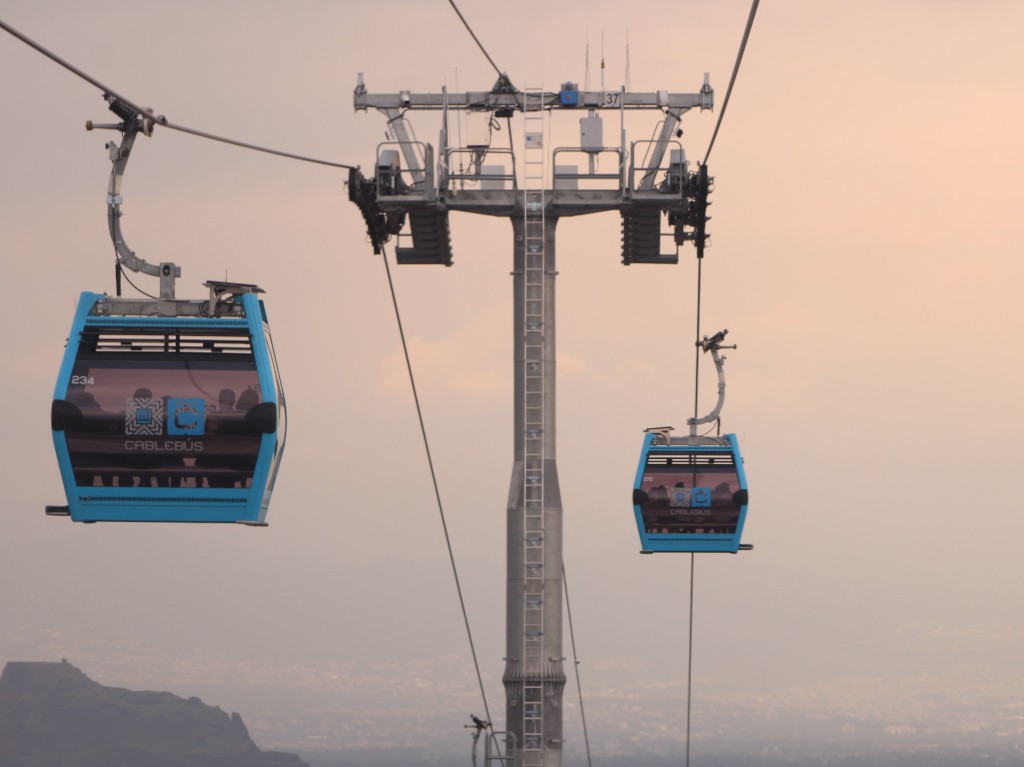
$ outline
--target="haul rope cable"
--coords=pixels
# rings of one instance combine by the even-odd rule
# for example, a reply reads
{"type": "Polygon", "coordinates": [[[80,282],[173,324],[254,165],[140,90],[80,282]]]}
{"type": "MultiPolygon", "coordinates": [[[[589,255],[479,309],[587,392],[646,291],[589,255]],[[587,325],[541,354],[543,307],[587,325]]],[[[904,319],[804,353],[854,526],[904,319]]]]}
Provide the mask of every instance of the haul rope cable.
{"type": "Polygon", "coordinates": [[[391,272],[388,262],[386,249],[382,244],[381,253],[384,264],[405,360],[426,455],[445,540],[475,669],[485,712],[485,720],[493,735],[492,721],[487,700],[476,650],[473,639],[460,580],[456,564],[441,497],[418,394],[391,272]]]}
{"type": "Polygon", "coordinates": [[[568,619],[573,657],[575,673],[580,704],[580,708],[587,760],[588,767],[592,767],[591,754],[588,731],[586,722],[579,668],[580,661],[578,659],[576,647],[574,629],[571,610],[569,599],[569,593],[565,566],[563,561],[562,566],[563,586],[566,599],[566,611],[568,619]]]}
{"type": "Polygon", "coordinates": [[[749,37],[760,0],[753,0],[737,56],[720,113],[704,159],[704,164],[706,165],[723,119],[736,79],[749,37]]]}
{"type": "Polygon", "coordinates": [[[492,58],[478,38],[453,0],[448,0],[451,6],[475,42],[496,72],[501,77],[507,76],[498,67],[492,58]]]}
{"type": "Polygon", "coordinates": [[[284,151],[265,147],[221,136],[175,124],[162,115],[153,115],[151,111],[138,107],[133,101],[122,96],[115,91],[4,22],[0,19],[0,27],[12,35],[53,61],[115,99],[123,102],[136,111],[142,118],[160,126],[199,137],[243,148],[305,162],[353,170],[357,166],[319,159],[284,151]]]}
{"type": "MultiPolygon", "coordinates": [[[[686,744],[685,761],[686,767],[690,766],[692,691],[694,608],[695,554],[691,553],[689,608],[688,659],[687,676],[686,729],[686,744]]],[[[760,0],[753,0],[720,113],[702,164],[706,165],[721,126],[739,70],[760,0]]],[[[694,419],[699,419],[699,374],[701,350],[700,346],[702,267],[702,257],[698,256],[696,316],[696,334],[697,348],[695,352],[694,419]]]]}
{"type": "MultiPolygon", "coordinates": [[[[692,694],[693,645],[694,605],[695,553],[691,553],[688,637],[687,693],[686,712],[686,739],[685,766],[689,767],[690,763],[691,728],[692,694]]],[[[703,257],[699,252],[697,260],[696,307],[696,334],[697,346],[695,354],[694,413],[694,420],[699,419],[699,374],[701,350],[700,343],[702,288],[702,269],[703,257]]]]}

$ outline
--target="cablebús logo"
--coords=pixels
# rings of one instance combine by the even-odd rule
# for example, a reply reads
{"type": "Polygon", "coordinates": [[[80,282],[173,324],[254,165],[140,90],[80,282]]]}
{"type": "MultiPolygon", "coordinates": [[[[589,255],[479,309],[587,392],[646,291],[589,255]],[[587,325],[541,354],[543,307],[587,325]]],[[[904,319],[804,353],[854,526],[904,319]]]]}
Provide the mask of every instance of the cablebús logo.
{"type": "Polygon", "coordinates": [[[168,398],[168,412],[167,435],[177,435],[202,436],[205,431],[205,401],[201,398],[168,398]]]}
{"type": "Polygon", "coordinates": [[[205,401],[201,398],[166,398],[166,413],[163,399],[146,396],[134,396],[127,401],[125,427],[125,436],[160,436],[164,434],[175,436],[203,436],[205,432],[205,401]]]}
{"type": "Polygon", "coordinates": [[[125,430],[126,435],[135,436],[143,435],[150,436],[157,436],[163,434],[164,418],[164,408],[163,401],[149,396],[138,396],[127,399],[125,430]]]}
{"type": "Polygon", "coordinates": [[[712,493],[711,488],[705,487],[696,487],[691,489],[687,489],[680,484],[671,490],[669,502],[670,507],[703,508],[710,508],[712,500],[712,493]]]}

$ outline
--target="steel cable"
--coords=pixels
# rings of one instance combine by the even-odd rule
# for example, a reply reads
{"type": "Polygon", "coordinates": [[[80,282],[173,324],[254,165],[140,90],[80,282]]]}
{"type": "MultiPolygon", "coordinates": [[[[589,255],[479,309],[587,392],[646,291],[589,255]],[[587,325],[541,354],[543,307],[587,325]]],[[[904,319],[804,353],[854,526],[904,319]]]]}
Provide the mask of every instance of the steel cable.
{"type": "MultiPolygon", "coordinates": [[[[694,596],[695,553],[691,552],[688,652],[686,714],[686,747],[685,766],[689,767],[690,761],[691,729],[693,653],[694,596]]],[[[696,337],[695,368],[694,401],[694,421],[699,418],[699,373],[701,353],[700,340],[702,288],[702,270],[703,258],[698,256],[697,261],[698,265],[696,299],[696,337]]]]}
{"type": "Polygon", "coordinates": [[[760,0],[753,0],[743,36],[720,113],[704,159],[704,164],[706,165],[717,136],[725,114],[737,76],[760,0]]]}
{"type": "Polygon", "coordinates": [[[588,767],[592,767],[591,753],[583,700],[579,669],[579,662],[577,654],[572,616],[569,598],[569,592],[564,562],[563,560],[562,567],[563,586],[566,600],[566,611],[568,619],[575,674],[579,698],[581,716],[587,759],[588,767]]]}
{"type": "Polygon", "coordinates": [[[473,639],[464,597],[454,555],[426,429],[411,362],[392,277],[390,266],[388,262],[386,248],[382,247],[382,259],[384,264],[405,360],[434,491],[456,588],[483,704],[488,728],[493,732],[492,721],[488,705],[478,658],[473,639]]]}
{"type": "Polygon", "coordinates": [[[686,767],[690,766],[691,722],[692,680],[693,657],[694,595],[695,563],[695,553],[691,553],[690,587],[689,604],[689,627],[688,650],[687,694],[686,743],[686,767]]]}
{"type": "Polygon", "coordinates": [[[504,73],[499,69],[494,61],[475,34],[456,4],[453,0],[448,0],[451,6],[458,16],[467,30],[499,77],[503,77],[504,73]]]}
{"type": "MultiPolygon", "coordinates": [[[[759,4],[759,0],[752,0],[750,11],[719,116],[702,164],[706,165],[721,126],[735,83],[759,4]]],[[[689,612],[688,665],[687,676],[686,767],[690,763],[692,689],[693,647],[695,554],[691,552],[689,612]]],[[[696,319],[696,339],[698,346],[695,355],[694,418],[699,418],[699,372],[701,351],[700,347],[702,268],[703,259],[698,256],[696,319]]]]}
{"type": "Polygon", "coordinates": [[[351,169],[357,166],[319,159],[256,145],[175,124],[162,115],[152,115],[151,111],[139,107],[131,100],[123,96],[4,22],[0,19],[0,27],[40,53],[100,90],[106,95],[124,103],[145,119],[149,119],[156,125],[199,137],[260,152],[311,163],[347,169],[351,169]]]}

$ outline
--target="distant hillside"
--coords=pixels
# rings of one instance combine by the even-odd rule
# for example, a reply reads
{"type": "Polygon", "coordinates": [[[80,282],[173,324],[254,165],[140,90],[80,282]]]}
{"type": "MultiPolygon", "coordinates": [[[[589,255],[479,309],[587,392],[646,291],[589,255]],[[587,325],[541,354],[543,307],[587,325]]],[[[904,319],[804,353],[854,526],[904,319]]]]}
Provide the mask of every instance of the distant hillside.
{"type": "Polygon", "coordinates": [[[43,662],[9,662],[0,675],[0,767],[195,767],[309,767],[296,755],[261,751],[252,740],[239,715],[205,705],[197,698],[184,699],[167,692],[140,692],[101,686],[68,662],[53,663],[43,662]]]}

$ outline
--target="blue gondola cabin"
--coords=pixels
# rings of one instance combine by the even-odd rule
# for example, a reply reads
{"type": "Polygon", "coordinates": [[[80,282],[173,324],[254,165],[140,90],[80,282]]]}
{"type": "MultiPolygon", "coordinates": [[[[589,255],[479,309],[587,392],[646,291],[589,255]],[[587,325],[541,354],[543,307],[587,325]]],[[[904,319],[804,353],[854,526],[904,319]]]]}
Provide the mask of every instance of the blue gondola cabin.
{"type": "Polygon", "coordinates": [[[723,437],[671,437],[668,429],[654,429],[646,433],[633,490],[633,504],[643,552],[734,552],[749,547],[740,543],[747,510],[748,494],[745,474],[735,435],[729,434],[723,437]]]}
{"type": "Polygon", "coordinates": [[[54,442],[68,507],[48,507],[48,513],[69,515],[74,521],[233,522],[263,525],[283,450],[286,431],[285,403],[264,308],[253,286],[232,286],[252,289],[228,300],[149,302],[115,299],[86,291],[81,296],[57,381],[51,415],[54,442]],[[157,309],[161,315],[143,314],[157,309]]]}

